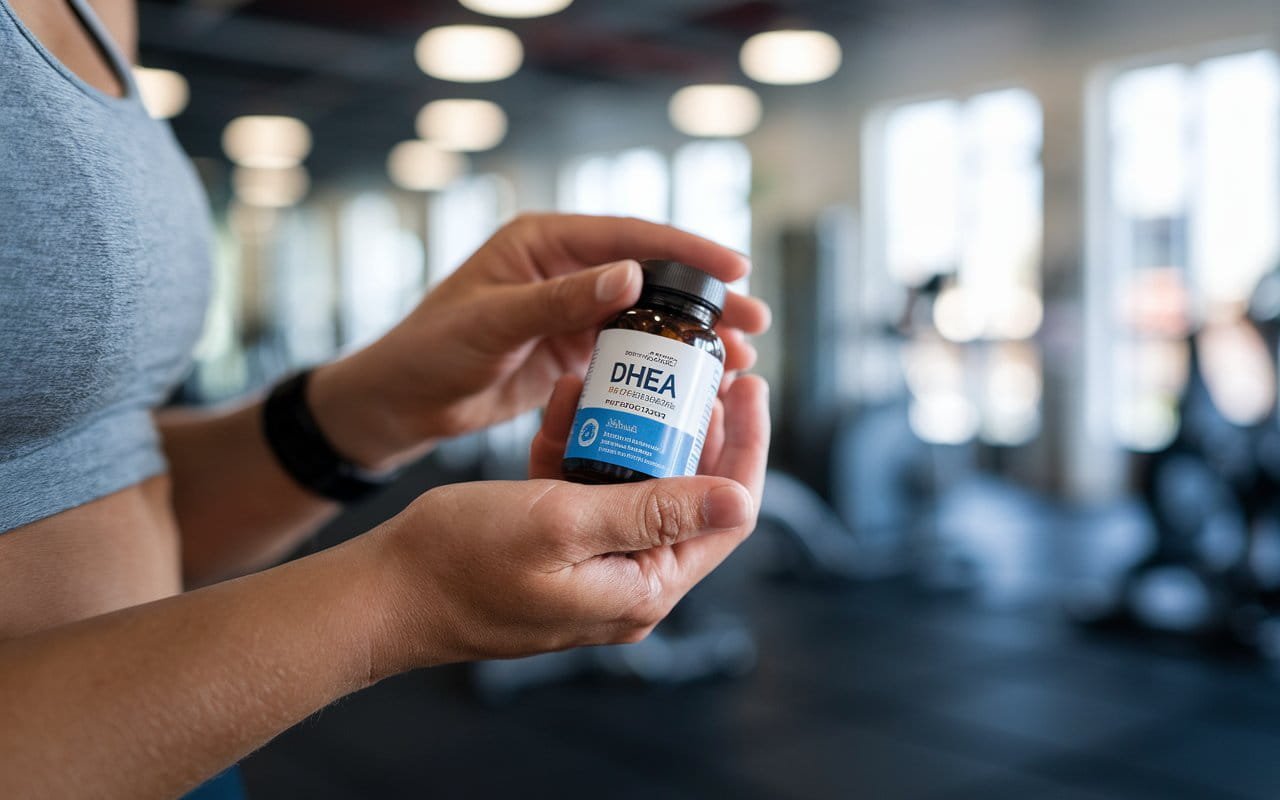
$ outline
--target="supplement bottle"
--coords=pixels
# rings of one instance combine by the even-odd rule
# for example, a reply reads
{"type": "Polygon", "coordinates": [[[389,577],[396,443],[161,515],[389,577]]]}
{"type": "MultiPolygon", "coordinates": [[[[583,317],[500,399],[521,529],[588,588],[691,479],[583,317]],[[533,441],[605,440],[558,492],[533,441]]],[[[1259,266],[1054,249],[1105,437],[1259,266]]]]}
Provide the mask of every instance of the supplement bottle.
{"type": "Polygon", "coordinates": [[[688,476],[696,472],[723,371],[724,346],[713,328],[721,315],[727,290],[722,282],[688,265],[670,261],[643,262],[644,284],[639,302],[606,324],[598,338],[570,434],[563,464],[564,477],[575,482],[596,484],[631,482],[657,477],[688,476]]]}

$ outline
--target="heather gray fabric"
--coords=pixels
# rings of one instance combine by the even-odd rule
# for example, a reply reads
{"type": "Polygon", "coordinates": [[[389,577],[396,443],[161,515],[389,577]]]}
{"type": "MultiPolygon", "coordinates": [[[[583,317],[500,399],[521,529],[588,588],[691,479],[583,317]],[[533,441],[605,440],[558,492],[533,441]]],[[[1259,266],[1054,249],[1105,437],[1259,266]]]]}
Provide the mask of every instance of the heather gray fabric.
{"type": "Polygon", "coordinates": [[[211,250],[207,203],[193,170],[166,125],[148,118],[126,65],[83,0],[71,1],[129,86],[122,100],[94,89],[60,64],[21,23],[6,0],[0,0],[0,533],[125,488],[166,469],[151,414],[186,370],[207,303],[211,250]]]}

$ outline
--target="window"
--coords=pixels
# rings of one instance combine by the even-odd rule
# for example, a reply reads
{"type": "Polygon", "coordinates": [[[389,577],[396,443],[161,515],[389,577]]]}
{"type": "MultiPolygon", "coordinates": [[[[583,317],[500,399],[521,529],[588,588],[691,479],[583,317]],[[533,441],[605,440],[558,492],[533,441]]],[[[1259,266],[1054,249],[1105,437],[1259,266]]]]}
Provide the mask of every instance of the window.
{"type": "Polygon", "coordinates": [[[690,143],[677,150],[674,159],[674,209],[673,222],[676,226],[700,235],[743,253],[750,253],[752,223],[750,197],[752,167],[750,153],[742,143],[730,140],[711,140],[690,143]]]}
{"type": "Polygon", "coordinates": [[[340,242],[340,280],[341,294],[340,315],[344,344],[356,346],[376,339],[397,323],[414,305],[421,296],[423,283],[423,248],[419,237],[401,226],[399,209],[388,197],[374,192],[359,195],[343,207],[339,224],[340,242]]]}
{"type": "Polygon", "coordinates": [[[273,315],[290,367],[320,363],[333,357],[336,347],[336,334],[333,310],[336,305],[336,287],[324,219],[317,209],[300,207],[281,217],[275,241],[270,297],[273,315]]]}
{"type": "Polygon", "coordinates": [[[867,265],[904,290],[913,303],[931,307],[931,315],[913,315],[903,356],[913,430],[926,441],[958,444],[977,437],[991,444],[1014,445],[1033,439],[1040,426],[1041,367],[1038,347],[1032,341],[1041,324],[1040,268],[1042,232],[1042,111],[1035,97],[1021,88],[983,93],[964,100],[949,98],[898,105],[879,115],[870,126],[867,151],[867,265]]]}
{"type": "Polygon", "coordinates": [[[666,159],[656,149],[636,148],[615,154],[591,155],[570,163],[561,175],[559,205],[562,211],[587,214],[631,216],[663,223],[670,221],[670,175],[666,159]]]}
{"type": "Polygon", "coordinates": [[[1280,62],[1273,51],[1259,50],[1203,60],[1141,67],[1118,73],[1107,83],[1103,97],[1102,190],[1095,216],[1096,255],[1091,266],[1090,401],[1089,416],[1094,436],[1139,451],[1160,449],[1171,441],[1179,429],[1177,406],[1189,374],[1188,337],[1208,323],[1240,318],[1257,281],[1275,266],[1280,252],[1276,220],[1280,218],[1280,62]]]}
{"type": "MultiPolygon", "coordinates": [[[[711,140],[688,143],[677,150],[669,166],[667,158],[653,149],[632,149],[616,154],[591,155],[571,162],[561,173],[559,206],[563,212],[631,216],[675,225],[747,254],[751,248],[751,155],[742,143],[731,140],[711,140]]],[[[732,287],[745,292],[745,280],[732,287]]]]}
{"type": "Polygon", "coordinates": [[[433,285],[444,279],[455,270],[485,242],[511,213],[513,189],[509,183],[499,175],[482,175],[459,179],[431,199],[428,215],[428,281],[433,285]]]}

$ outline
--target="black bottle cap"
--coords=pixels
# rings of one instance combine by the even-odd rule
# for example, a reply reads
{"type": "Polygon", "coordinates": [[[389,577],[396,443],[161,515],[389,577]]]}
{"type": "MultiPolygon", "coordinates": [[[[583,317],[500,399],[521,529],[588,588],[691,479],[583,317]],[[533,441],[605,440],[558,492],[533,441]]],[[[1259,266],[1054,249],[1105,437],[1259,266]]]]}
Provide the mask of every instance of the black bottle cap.
{"type": "Polygon", "coordinates": [[[645,288],[658,288],[682,294],[711,307],[717,317],[721,315],[727,294],[727,288],[725,283],[702,271],[683,263],[665,260],[649,260],[642,262],[645,288]]]}

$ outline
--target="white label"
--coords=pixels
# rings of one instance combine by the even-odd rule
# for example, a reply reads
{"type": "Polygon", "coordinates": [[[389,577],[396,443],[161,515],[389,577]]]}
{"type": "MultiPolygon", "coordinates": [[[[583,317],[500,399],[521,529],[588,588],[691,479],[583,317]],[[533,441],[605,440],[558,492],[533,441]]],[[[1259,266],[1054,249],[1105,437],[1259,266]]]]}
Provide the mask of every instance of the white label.
{"type": "Polygon", "coordinates": [[[695,475],[723,370],[721,362],[705,351],[673,339],[635,331],[612,329],[601,333],[593,355],[566,452],[566,458],[588,458],[625,467],[656,477],[695,475]]]}

